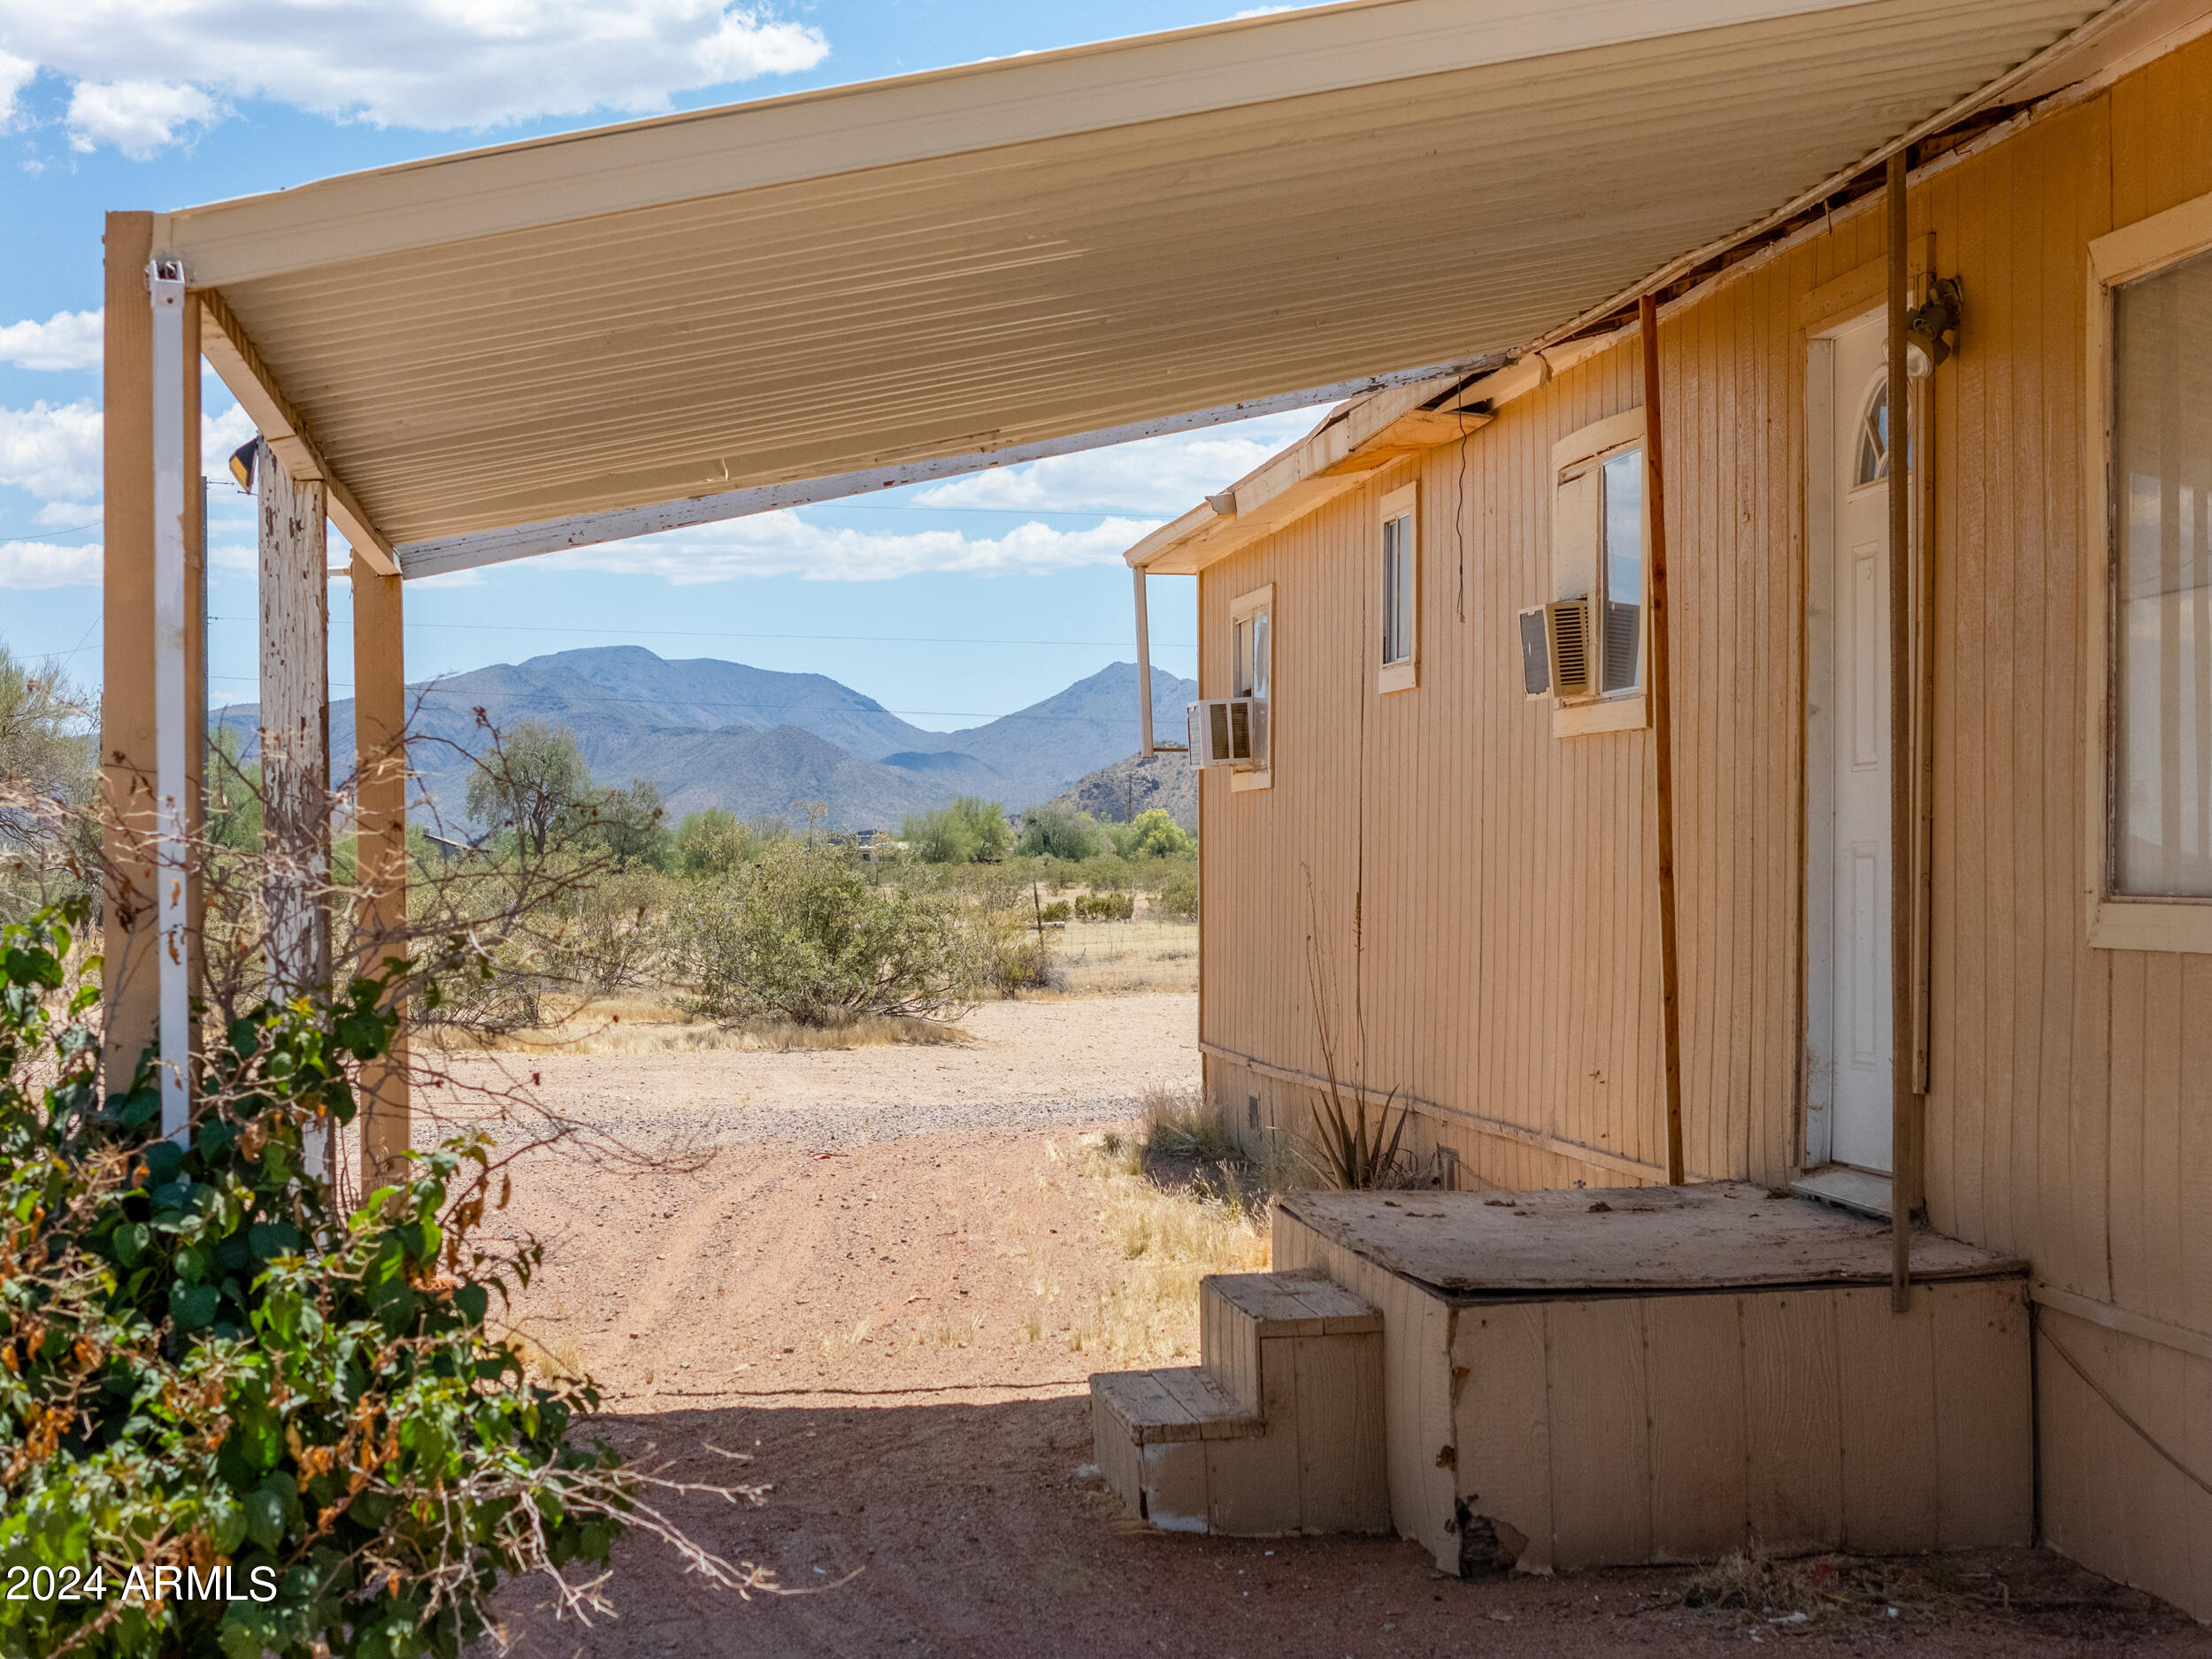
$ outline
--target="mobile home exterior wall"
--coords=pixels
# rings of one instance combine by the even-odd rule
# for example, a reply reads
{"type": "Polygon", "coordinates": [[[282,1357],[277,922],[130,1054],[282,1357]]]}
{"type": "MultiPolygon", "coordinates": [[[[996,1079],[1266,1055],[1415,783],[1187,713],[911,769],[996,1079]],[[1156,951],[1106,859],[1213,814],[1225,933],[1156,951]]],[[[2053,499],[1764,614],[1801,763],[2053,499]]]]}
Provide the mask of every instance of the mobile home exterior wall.
{"type": "MultiPolygon", "coordinates": [[[[2090,524],[2089,242],[2212,191],[2212,42],[2200,39],[1919,173],[1910,193],[1910,236],[1965,293],[1959,355],[1935,374],[1929,430],[1936,595],[1929,1214],[1938,1230],[2030,1258],[2037,1275],[2041,1511],[2049,1540],[2089,1564],[2212,1617],[2212,1499],[2113,1410],[2115,1401],[2180,1464],[2212,1479],[2212,954],[2091,948],[2085,917],[2093,600],[2107,557],[2101,526],[2090,524]]],[[[1217,772],[1202,780],[1202,1010],[1209,1091],[1232,1120],[1308,1133],[1331,1026],[1339,1079],[1415,1106],[1422,1150],[1448,1146],[1477,1180],[1518,1187],[1665,1179],[1649,731],[1555,738],[1548,703],[1523,698],[1516,614],[1548,593],[1551,445],[1643,400],[1633,338],[1509,403],[1473,436],[1391,465],[1362,488],[1202,571],[1199,593],[1202,694],[1227,695],[1230,611],[1237,597],[1274,585],[1271,787],[1237,791],[1217,772]],[[1379,691],[1381,501],[1412,484],[1418,498],[1417,686],[1379,691]]],[[[1667,460],[1686,1162],[1694,1178],[1786,1180],[1805,1157],[1808,800],[1807,346],[1811,334],[1881,303],[1882,218],[1862,207],[1669,308],[1661,330],[1667,460]]]]}

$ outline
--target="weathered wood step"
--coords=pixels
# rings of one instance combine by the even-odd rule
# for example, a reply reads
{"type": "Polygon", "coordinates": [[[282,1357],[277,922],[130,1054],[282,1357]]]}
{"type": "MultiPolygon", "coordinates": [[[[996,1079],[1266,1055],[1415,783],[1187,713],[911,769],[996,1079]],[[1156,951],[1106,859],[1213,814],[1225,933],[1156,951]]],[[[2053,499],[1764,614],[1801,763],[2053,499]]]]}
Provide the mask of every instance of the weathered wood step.
{"type": "Polygon", "coordinates": [[[1135,1515],[1165,1529],[1257,1536],[1306,1532],[1387,1531],[1390,1523],[1383,1445],[1382,1321],[1379,1311],[1319,1274],[1216,1275],[1202,1281],[1202,1367],[1102,1374],[1092,1378],[1094,1435],[1099,1468],[1135,1515]]]}
{"type": "Polygon", "coordinates": [[[1201,1363],[1215,1380],[1247,1407],[1265,1415],[1261,1364],[1263,1340],[1379,1333],[1383,1325],[1379,1310],[1317,1271],[1304,1269],[1294,1272],[1214,1275],[1201,1279],[1201,1363]]]}

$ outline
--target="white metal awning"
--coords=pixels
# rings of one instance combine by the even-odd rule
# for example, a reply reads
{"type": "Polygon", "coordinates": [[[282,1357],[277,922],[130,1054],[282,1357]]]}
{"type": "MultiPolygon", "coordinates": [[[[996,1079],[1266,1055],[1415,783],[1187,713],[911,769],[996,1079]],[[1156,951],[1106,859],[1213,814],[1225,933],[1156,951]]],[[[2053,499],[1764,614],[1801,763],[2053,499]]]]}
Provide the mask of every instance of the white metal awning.
{"type": "Polygon", "coordinates": [[[1673,257],[1771,216],[1851,164],[1995,90],[2072,30],[2130,9],[2092,0],[1356,0],[1342,4],[797,96],[460,155],[159,216],[154,237],[209,303],[208,356],[291,465],[328,475],[338,522],[419,574],[826,496],[1483,366],[1633,284],[1673,257]]]}

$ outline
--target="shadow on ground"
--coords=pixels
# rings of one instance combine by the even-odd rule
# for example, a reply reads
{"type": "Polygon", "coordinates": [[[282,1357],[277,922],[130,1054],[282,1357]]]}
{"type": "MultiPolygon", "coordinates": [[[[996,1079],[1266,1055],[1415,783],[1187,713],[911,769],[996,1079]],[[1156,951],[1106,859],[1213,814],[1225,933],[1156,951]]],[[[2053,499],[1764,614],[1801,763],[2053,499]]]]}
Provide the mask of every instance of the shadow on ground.
{"type": "Polygon", "coordinates": [[[687,1531],[725,1556],[772,1566],[786,1585],[819,1593],[746,1602],[685,1574],[669,1551],[642,1541],[618,1551],[612,1589],[621,1617],[588,1631],[551,1619],[541,1587],[510,1586],[502,1603],[514,1651],[531,1659],[633,1659],[643,1655],[1204,1655],[1212,1659],[1387,1655],[1578,1655],[1708,1650],[1717,1642],[1783,1641],[1807,1654],[1909,1650],[1927,1655],[2212,1654],[2212,1635],[2159,1603],[2108,1585],[2042,1551],[2008,1551],[1893,1564],[1878,1576],[1900,1610],[1893,1617],[1878,1594],[1785,1609],[1686,1606],[1686,1570],[1637,1570],[1470,1584],[1439,1574],[1420,1548],[1393,1539],[1230,1540],[1160,1535],[1134,1526],[1084,1466],[1092,1460],[1087,1400],[1079,1394],[974,1403],[997,1392],[986,1384],[939,1390],[842,1388],[599,1419],[594,1431],[630,1456],[690,1479],[772,1482],[767,1507],[746,1509],[695,1498],[675,1507],[687,1531]],[[750,1453],[753,1463],[735,1466],[708,1448],[750,1453]]]}

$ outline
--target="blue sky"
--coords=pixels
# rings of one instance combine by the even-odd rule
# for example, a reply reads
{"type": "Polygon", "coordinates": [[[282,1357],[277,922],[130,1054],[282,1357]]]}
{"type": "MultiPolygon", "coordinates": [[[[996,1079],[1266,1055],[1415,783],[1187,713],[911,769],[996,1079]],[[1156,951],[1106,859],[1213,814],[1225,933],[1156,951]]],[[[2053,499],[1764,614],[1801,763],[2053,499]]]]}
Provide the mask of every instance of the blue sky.
{"type": "MultiPolygon", "coordinates": [[[[88,687],[98,676],[100,230],[108,209],[180,207],[493,142],[1213,20],[1246,10],[1227,0],[1155,0],[1036,6],[926,0],[837,0],[777,7],[667,0],[0,0],[0,639],[19,656],[59,656],[88,687]]],[[[617,643],[833,675],[926,727],[955,728],[1020,707],[1133,652],[1129,579],[1118,554],[1138,534],[1248,470],[1312,423],[1303,412],[660,537],[408,586],[410,679],[589,644],[617,643]]],[[[252,524],[250,503],[225,480],[211,492],[211,693],[216,703],[254,696],[252,524]]],[[[1154,661],[1186,675],[1194,669],[1189,582],[1154,581],[1154,661]]],[[[206,452],[211,471],[251,429],[210,373],[206,452]]],[[[349,688],[348,589],[333,586],[333,682],[349,688]]]]}

